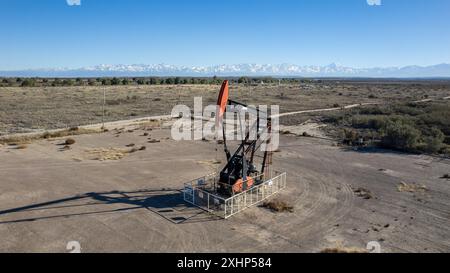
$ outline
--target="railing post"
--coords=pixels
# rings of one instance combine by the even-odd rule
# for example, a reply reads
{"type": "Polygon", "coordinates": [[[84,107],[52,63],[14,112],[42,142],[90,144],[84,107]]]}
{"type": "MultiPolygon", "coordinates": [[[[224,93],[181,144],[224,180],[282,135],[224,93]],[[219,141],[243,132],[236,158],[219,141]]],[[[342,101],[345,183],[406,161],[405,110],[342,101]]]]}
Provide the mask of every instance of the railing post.
{"type": "Polygon", "coordinates": [[[234,206],[234,199],[232,196],[231,201],[231,207],[230,205],[231,209],[230,214],[231,216],[233,214],[234,206]]]}
{"type": "Polygon", "coordinates": [[[225,200],[224,205],[224,218],[228,217],[227,216],[227,200],[225,200]]]}

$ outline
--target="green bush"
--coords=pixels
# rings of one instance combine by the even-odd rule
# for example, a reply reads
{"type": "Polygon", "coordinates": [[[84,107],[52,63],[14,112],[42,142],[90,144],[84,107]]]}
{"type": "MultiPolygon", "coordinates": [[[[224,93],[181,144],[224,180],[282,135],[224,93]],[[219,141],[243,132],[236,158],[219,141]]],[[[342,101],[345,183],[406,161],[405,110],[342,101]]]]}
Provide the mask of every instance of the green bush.
{"type": "Polygon", "coordinates": [[[111,85],[120,85],[121,82],[118,78],[114,77],[111,81],[111,85]]]}
{"type": "Polygon", "coordinates": [[[95,86],[96,84],[96,80],[92,79],[89,79],[88,81],[88,85],[91,86],[95,86]]]}
{"type": "Polygon", "coordinates": [[[239,84],[244,83],[249,83],[249,79],[246,77],[241,77],[238,79],[238,83],[241,83],[239,84]]]}
{"type": "Polygon", "coordinates": [[[358,116],[354,116],[351,120],[352,127],[356,128],[369,129],[375,129],[377,130],[381,128],[385,127],[388,118],[384,116],[380,116],[360,115],[356,115],[358,116]]]}
{"type": "Polygon", "coordinates": [[[26,80],[22,81],[21,86],[24,87],[31,87],[35,86],[35,80],[33,79],[24,79],[26,80]]]}
{"type": "Polygon", "coordinates": [[[417,148],[419,140],[421,136],[421,132],[412,126],[398,120],[394,121],[389,120],[386,124],[384,128],[382,128],[382,135],[381,144],[386,147],[396,149],[407,151],[413,151],[417,148]]]}
{"type": "Polygon", "coordinates": [[[443,142],[445,138],[445,137],[444,133],[435,127],[430,130],[430,135],[425,137],[425,141],[426,145],[424,151],[428,153],[438,153],[441,149],[443,146],[443,142]]]}
{"type": "Polygon", "coordinates": [[[65,86],[72,86],[73,84],[73,80],[69,79],[64,79],[66,80],[63,80],[62,84],[65,86]]]}
{"type": "Polygon", "coordinates": [[[111,81],[108,79],[102,79],[101,83],[102,81],[102,85],[111,85],[111,81]]]}
{"type": "Polygon", "coordinates": [[[353,145],[357,143],[360,138],[360,137],[359,133],[355,130],[350,130],[344,129],[341,134],[342,134],[343,143],[349,145],[353,145]]]}
{"type": "Polygon", "coordinates": [[[385,107],[381,108],[381,107],[376,106],[374,107],[362,108],[359,110],[359,114],[366,115],[384,115],[391,114],[391,110],[390,109],[385,107]]]}

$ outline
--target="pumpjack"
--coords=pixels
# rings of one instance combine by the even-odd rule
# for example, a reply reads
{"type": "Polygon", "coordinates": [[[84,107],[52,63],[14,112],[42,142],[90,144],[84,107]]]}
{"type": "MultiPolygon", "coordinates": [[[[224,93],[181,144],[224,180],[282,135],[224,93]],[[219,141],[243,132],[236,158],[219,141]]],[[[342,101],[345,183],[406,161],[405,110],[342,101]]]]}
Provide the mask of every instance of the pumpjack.
{"type": "Polygon", "coordinates": [[[220,172],[220,175],[217,190],[220,194],[231,196],[247,190],[265,181],[270,174],[270,167],[272,163],[272,152],[268,149],[263,149],[261,156],[260,146],[264,143],[267,148],[270,144],[272,133],[272,122],[269,114],[258,107],[251,107],[245,104],[229,99],[229,83],[226,79],[222,84],[217,103],[218,107],[218,111],[216,115],[216,129],[222,127],[223,141],[224,151],[226,155],[227,163],[220,172]],[[225,121],[224,116],[227,109],[238,109],[246,111],[251,114],[256,115],[256,119],[253,119],[253,123],[248,125],[249,130],[242,136],[239,144],[234,153],[230,152],[227,142],[225,121]]]}

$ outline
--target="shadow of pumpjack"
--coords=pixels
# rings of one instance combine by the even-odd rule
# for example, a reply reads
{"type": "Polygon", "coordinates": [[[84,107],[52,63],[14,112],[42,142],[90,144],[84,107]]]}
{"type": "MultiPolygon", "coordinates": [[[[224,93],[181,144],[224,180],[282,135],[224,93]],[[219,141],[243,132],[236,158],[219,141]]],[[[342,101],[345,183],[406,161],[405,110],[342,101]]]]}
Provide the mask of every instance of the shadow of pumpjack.
{"type": "Polygon", "coordinates": [[[141,209],[146,209],[154,213],[175,224],[202,222],[218,220],[221,218],[210,214],[190,204],[184,202],[181,190],[163,189],[160,190],[146,190],[130,191],[92,192],[46,202],[33,204],[25,206],[0,211],[0,224],[28,222],[43,220],[100,214],[111,213],[116,213],[141,209]],[[19,218],[21,213],[26,213],[34,215],[39,215],[19,218]],[[105,210],[105,206],[109,207],[114,206],[114,209],[109,208],[105,210]],[[6,217],[12,219],[4,220],[1,219],[6,217]],[[71,210],[69,213],[65,210],[71,210]]]}

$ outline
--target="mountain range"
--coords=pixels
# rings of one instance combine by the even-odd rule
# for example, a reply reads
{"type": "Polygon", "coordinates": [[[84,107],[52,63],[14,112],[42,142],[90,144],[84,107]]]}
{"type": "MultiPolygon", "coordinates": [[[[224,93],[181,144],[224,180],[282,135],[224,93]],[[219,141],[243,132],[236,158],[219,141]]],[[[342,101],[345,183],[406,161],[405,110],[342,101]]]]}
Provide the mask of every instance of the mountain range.
{"type": "Polygon", "coordinates": [[[372,77],[377,78],[450,78],[450,64],[441,64],[429,66],[382,67],[370,68],[355,68],[334,64],[324,66],[303,66],[292,64],[247,64],[225,65],[203,66],[180,66],[164,64],[158,64],[148,65],[144,64],[122,65],[102,65],[78,68],[52,68],[34,69],[10,71],[0,71],[0,77],[83,77],[142,76],[195,76],[199,77],[206,76],[263,76],[286,77],[346,77],[353,78],[364,77],[368,78],[372,77]]]}

